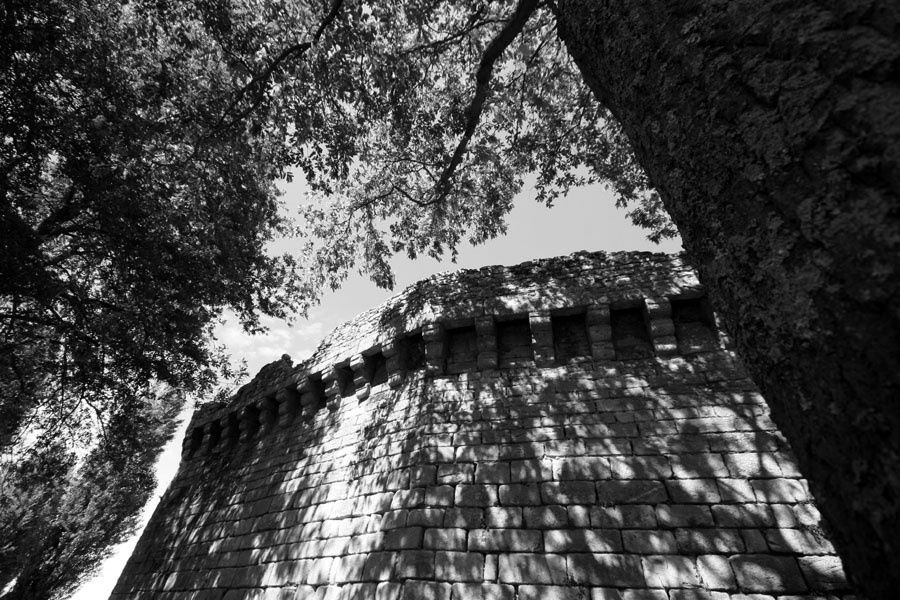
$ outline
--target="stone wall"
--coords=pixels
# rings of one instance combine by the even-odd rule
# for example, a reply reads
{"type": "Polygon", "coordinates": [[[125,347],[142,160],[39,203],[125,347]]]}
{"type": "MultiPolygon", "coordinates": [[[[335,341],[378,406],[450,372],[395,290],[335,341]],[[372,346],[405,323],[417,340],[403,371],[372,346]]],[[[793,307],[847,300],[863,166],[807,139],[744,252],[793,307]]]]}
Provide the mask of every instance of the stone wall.
{"type": "Polygon", "coordinates": [[[788,445],[772,423],[764,401],[732,353],[692,271],[677,257],[649,253],[578,254],[568,257],[441,275],[425,280],[333,331],[309,360],[294,367],[288,357],[266,367],[226,405],[207,405],[196,412],[185,439],[183,462],[126,567],[112,598],[215,599],[548,599],[699,600],[846,597],[851,591],[788,445]]]}

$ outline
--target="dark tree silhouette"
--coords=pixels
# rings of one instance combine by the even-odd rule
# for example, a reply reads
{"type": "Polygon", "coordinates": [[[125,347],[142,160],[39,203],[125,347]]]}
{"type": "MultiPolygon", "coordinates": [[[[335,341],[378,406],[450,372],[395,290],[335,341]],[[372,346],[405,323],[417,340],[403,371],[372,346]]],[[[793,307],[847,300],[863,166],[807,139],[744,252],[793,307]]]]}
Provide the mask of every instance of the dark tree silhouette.
{"type": "Polygon", "coordinates": [[[623,3],[563,0],[559,5],[560,34],[598,99],[619,119],[683,238],[685,247],[770,405],[777,423],[794,447],[852,576],[872,598],[890,598],[900,589],[900,477],[900,364],[900,8],[896,3],[736,2],[623,3]]]}

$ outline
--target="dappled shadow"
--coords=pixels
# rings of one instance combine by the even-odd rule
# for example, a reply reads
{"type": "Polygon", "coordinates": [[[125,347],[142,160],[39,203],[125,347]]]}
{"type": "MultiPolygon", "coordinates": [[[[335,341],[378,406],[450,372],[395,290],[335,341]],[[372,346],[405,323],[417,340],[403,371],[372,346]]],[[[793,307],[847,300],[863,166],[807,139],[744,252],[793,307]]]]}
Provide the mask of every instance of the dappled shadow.
{"type": "Polygon", "coordinates": [[[555,265],[462,272],[416,289],[403,302],[372,313],[379,337],[368,347],[350,336],[342,342],[356,353],[344,356],[337,341],[294,372],[293,388],[257,386],[259,394],[198,418],[186,439],[185,462],[154,516],[117,590],[120,597],[210,598],[510,598],[624,598],[635,589],[652,598],[708,598],[712,592],[806,595],[849,593],[841,567],[788,446],[771,422],[765,403],[719,335],[694,280],[679,281],[667,259],[652,269],[638,256],[650,282],[624,281],[618,272],[555,265]]]}

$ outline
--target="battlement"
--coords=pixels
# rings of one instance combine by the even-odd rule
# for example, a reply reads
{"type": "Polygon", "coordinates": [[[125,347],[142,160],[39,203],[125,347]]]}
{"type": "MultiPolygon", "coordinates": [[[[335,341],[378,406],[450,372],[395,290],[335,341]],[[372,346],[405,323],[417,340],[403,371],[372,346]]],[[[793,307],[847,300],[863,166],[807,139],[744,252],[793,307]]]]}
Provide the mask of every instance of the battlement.
{"type": "Polygon", "coordinates": [[[534,261],[510,267],[496,266],[437,275],[419,282],[380,305],[343,324],[325,338],[310,359],[294,367],[287,356],[266,366],[225,405],[204,406],[194,415],[184,447],[184,458],[203,455],[290,421],[336,405],[338,398],[352,396],[365,401],[373,385],[399,386],[407,374],[423,368],[428,375],[531,366],[546,367],[582,361],[606,362],[689,354],[721,348],[714,317],[693,272],[676,256],[644,252],[586,253],[534,261]]]}
{"type": "Polygon", "coordinates": [[[286,357],[265,367],[227,403],[198,409],[186,434],[182,463],[137,546],[113,594],[113,599],[214,600],[488,600],[586,599],[599,600],[692,600],[783,599],[850,598],[851,591],[790,448],[772,421],[765,402],[731,350],[693,272],[676,256],[646,253],[578,253],[571,256],[439,275],[418,283],[332,331],[308,361],[295,365],[286,357]]]}

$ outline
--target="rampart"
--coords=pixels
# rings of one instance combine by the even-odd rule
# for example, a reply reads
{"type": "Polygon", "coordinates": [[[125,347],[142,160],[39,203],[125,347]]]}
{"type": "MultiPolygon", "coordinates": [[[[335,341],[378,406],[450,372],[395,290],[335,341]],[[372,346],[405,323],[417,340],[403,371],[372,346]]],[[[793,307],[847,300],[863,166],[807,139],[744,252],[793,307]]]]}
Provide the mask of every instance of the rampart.
{"type": "Polygon", "coordinates": [[[112,597],[206,600],[277,599],[715,600],[848,597],[851,591],[788,445],[770,420],[766,404],[729,348],[694,274],[677,256],[643,253],[579,253],[572,256],[442,275],[425,280],[331,332],[309,360],[294,366],[288,357],[267,366],[227,404],[202,406],[194,416],[185,439],[182,463],[121,577],[112,597]]]}

